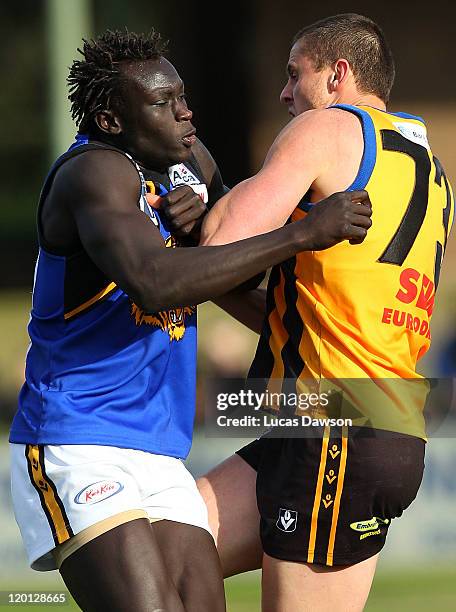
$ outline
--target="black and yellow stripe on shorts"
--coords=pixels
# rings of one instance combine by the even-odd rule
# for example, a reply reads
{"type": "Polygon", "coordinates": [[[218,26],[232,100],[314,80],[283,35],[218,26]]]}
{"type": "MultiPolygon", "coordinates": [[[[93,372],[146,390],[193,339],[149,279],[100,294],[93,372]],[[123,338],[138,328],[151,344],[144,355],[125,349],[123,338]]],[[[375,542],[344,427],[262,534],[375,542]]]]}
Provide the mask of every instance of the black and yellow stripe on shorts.
{"type": "Polygon", "coordinates": [[[72,530],[63,504],[57,492],[55,485],[47,475],[45,470],[44,453],[44,447],[41,445],[31,445],[27,444],[25,448],[25,454],[27,462],[27,467],[31,482],[38,493],[43,510],[49,523],[53,538],[56,546],[66,541],[74,535],[72,530]]]}
{"type": "MultiPolygon", "coordinates": [[[[326,565],[333,566],[334,548],[338,522],[347,461],[348,445],[348,427],[344,426],[338,437],[331,436],[331,428],[326,425],[323,436],[320,460],[311,519],[307,563],[314,563],[315,551],[326,550],[326,565]],[[330,518],[325,513],[331,513],[330,518]]],[[[318,559],[317,562],[321,563],[324,559],[318,559]]]]}

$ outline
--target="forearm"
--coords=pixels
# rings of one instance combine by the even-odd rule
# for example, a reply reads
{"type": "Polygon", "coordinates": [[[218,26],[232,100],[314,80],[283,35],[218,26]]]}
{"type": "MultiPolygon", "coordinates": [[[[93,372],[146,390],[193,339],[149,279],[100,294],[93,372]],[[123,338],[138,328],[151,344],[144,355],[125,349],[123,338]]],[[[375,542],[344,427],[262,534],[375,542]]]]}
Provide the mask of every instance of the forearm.
{"type": "Polygon", "coordinates": [[[239,292],[235,290],[221,296],[214,301],[218,306],[237,320],[253,331],[259,334],[261,331],[266,311],[266,289],[255,289],[244,292],[239,292]]]}
{"type": "Polygon", "coordinates": [[[306,224],[301,221],[272,232],[234,243],[213,247],[196,247],[158,250],[148,266],[143,272],[132,296],[146,310],[151,312],[190,304],[193,305],[218,298],[257,274],[295,255],[300,251],[314,248],[311,233],[307,231],[306,224]]]}

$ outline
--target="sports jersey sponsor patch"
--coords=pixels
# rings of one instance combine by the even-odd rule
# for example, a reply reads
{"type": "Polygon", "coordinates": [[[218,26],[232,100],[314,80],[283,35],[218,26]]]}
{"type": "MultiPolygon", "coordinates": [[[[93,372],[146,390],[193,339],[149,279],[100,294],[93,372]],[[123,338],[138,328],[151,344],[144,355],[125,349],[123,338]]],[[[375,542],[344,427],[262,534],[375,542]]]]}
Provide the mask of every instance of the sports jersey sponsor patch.
{"type": "Polygon", "coordinates": [[[296,531],[297,519],[297,511],[280,508],[279,515],[276,525],[280,530],[288,533],[296,531]]]}
{"type": "Polygon", "coordinates": [[[120,482],[116,481],[103,480],[91,484],[82,489],[75,497],[74,501],[78,504],[82,504],[91,505],[102,501],[109,498],[123,490],[124,486],[120,482]]]}
{"type": "Polygon", "coordinates": [[[176,164],[168,168],[168,173],[171,183],[175,187],[185,185],[190,186],[197,195],[199,195],[203,202],[207,204],[208,198],[208,193],[206,185],[201,182],[184,164],[176,164]]]}
{"type": "Polygon", "coordinates": [[[361,532],[359,539],[362,540],[368,537],[381,534],[381,525],[389,525],[389,519],[382,519],[375,516],[368,520],[354,522],[350,524],[350,528],[355,531],[361,532]]]}
{"type": "Polygon", "coordinates": [[[429,150],[430,148],[429,142],[428,142],[426,129],[423,125],[419,125],[406,122],[394,122],[393,124],[399,131],[404,137],[413,142],[424,147],[429,150]]]}

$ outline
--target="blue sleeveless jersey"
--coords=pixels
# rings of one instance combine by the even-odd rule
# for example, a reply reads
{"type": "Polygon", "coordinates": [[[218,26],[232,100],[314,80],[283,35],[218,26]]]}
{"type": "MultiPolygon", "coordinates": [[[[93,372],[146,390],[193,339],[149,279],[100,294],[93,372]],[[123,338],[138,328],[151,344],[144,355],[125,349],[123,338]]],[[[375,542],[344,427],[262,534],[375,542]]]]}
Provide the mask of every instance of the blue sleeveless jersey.
{"type": "MultiPolygon", "coordinates": [[[[110,445],[184,458],[190,451],[195,405],[196,365],[196,308],[192,306],[154,313],[144,313],[125,292],[103,275],[84,252],[68,255],[55,255],[41,245],[36,265],[31,316],[28,329],[31,341],[26,361],[26,381],[20,393],[18,410],[12,425],[10,441],[14,443],[47,444],[87,444],[110,445]]],[[[146,200],[147,178],[131,158],[137,169],[141,182],[140,209],[155,222],[167,246],[173,248],[176,244],[159,213],[149,207],[146,200]]],[[[199,183],[199,190],[204,187],[187,165],[173,166],[176,176],[185,174],[185,183],[199,183]]],[[[87,140],[80,136],[69,151],[78,154],[74,149],[87,144],[87,140]]],[[[43,195],[50,187],[54,174],[52,168],[43,188],[43,195]]],[[[162,194],[167,190],[161,185],[162,194]]]]}

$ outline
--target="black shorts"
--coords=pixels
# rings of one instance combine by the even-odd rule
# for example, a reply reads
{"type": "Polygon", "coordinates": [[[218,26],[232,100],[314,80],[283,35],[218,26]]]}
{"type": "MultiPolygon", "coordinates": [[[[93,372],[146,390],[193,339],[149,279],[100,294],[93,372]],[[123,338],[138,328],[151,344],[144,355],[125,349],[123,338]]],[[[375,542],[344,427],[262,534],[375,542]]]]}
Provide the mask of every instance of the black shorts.
{"type": "Polygon", "coordinates": [[[257,502],[261,518],[260,533],[265,553],[278,559],[326,565],[351,565],[362,561],[378,553],[384,545],[391,519],[400,516],[416,497],[423,476],[425,443],[422,439],[402,434],[361,429],[344,429],[328,427],[307,438],[281,438],[263,437],[238,450],[237,454],[257,471],[257,502]]]}

